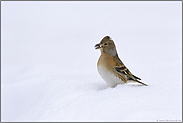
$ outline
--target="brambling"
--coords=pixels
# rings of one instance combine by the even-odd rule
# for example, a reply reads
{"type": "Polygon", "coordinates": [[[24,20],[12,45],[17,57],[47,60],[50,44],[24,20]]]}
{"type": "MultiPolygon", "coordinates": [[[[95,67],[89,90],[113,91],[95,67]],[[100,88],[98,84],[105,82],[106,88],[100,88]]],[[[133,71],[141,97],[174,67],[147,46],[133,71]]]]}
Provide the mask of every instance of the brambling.
{"type": "Polygon", "coordinates": [[[143,85],[147,86],[147,84],[143,84],[145,83],[138,81],[141,80],[140,78],[132,74],[128,69],[123,63],[118,56],[116,48],[114,43],[109,36],[105,36],[101,41],[100,43],[95,45],[95,49],[100,49],[101,53],[100,57],[97,64],[97,68],[99,73],[104,80],[110,87],[114,87],[118,84],[123,84],[129,82],[137,82],[143,85]]]}

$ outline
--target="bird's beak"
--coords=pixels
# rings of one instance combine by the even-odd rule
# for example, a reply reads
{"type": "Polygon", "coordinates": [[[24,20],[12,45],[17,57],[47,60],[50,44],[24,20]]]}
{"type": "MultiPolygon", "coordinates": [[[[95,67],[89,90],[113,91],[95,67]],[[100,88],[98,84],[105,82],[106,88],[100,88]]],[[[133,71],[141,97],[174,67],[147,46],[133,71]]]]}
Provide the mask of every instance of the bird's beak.
{"type": "Polygon", "coordinates": [[[95,45],[95,49],[99,49],[103,47],[99,44],[101,43],[95,45]]]}

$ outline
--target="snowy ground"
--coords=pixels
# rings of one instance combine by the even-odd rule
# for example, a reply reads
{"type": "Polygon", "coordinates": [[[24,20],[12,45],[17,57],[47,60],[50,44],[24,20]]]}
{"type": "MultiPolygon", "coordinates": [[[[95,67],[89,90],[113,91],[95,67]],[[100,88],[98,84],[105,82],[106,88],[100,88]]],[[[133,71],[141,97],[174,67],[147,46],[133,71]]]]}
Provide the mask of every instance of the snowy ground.
{"type": "Polygon", "coordinates": [[[1,87],[1,117],[2,121],[153,121],[182,121],[182,22],[182,2],[38,2],[1,2],[1,87]],[[116,44],[119,56],[132,73],[143,79],[141,80],[150,86],[141,86],[133,84],[119,85],[114,88],[109,88],[99,75],[96,67],[97,61],[100,55],[100,51],[94,49],[94,45],[99,42],[105,35],[110,35],[116,44]]]}

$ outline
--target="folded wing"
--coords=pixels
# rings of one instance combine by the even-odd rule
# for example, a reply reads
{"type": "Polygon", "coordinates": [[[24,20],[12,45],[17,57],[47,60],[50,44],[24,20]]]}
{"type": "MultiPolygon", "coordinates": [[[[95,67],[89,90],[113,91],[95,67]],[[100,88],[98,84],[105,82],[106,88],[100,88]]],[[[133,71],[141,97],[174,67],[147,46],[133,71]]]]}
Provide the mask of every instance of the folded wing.
{"type": "Polygon", "coordinates": [[[119,58],[120,57],[116,56],[113,58],[116,62],[116,66],[115,69],[119,75],[123,75],[124,77],[124,74],[127,78],[127,81],[130,80],[140,83],[147,86],[147,85],[137,80],[142,80],[140,78],[132,74],[119,58]]]}

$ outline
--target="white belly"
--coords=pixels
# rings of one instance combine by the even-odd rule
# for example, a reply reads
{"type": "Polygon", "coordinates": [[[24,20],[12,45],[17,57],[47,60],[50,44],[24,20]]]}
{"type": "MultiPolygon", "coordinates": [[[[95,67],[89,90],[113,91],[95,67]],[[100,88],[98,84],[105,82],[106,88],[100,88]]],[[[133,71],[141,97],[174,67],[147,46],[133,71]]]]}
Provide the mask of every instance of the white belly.
{"type": "Polygon", "coordinates": [[[118,84],[124,84],[124,82],[120,79],[118,79],[120,78],[116,76],[107,70],[106,69],[104,66],[98,66],[98,71],[101,76],[108,85],[108,86],[113,87],[117,85],[118,84]]]}

